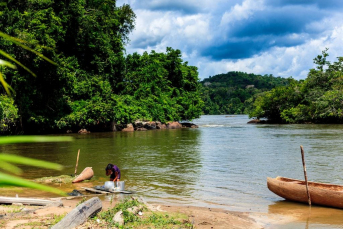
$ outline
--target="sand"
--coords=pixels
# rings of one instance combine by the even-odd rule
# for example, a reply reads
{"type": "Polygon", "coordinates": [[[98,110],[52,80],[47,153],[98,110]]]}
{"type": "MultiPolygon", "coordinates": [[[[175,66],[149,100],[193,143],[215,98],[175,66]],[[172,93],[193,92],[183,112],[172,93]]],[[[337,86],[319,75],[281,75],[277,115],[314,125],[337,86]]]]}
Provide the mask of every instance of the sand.
{"type": "MultiPolygon", "coordinates": [[[[151,210],[156,211],[170,213],[181,213],[185,214],[189,217],[189,221],[193,223],[194,227],[199,229],[206,228],[252,228],[250,229],[264,228],[264,224],[266,224],[266,217],[263,215],[245,212],[238,212],[228,211],[221,209],[206,208],[190,206],[181,206],[163,205],[155,203],[153,204],[146,203],[151,210]]],[[[0,219],[0,228],[33,228],[37,225],[40,225],[39,228],[49,228],[58,216],[62,217],[75,208],[82,198],[78,197],[79,198],[65,198],[61,199],[63,206],[59,207],[53,206],[41,207],[43,206],[12,206],[0,205],[0,215],[3,215],[0,219]],[[43,221],[44,226],[41,225],[43,221]]],[[[103,210],[106,210],[114,206],[117,203],[108,201],[103,201],[103,210]]],[[[271,219],[267,219],[268,223],[271,219]]]]}

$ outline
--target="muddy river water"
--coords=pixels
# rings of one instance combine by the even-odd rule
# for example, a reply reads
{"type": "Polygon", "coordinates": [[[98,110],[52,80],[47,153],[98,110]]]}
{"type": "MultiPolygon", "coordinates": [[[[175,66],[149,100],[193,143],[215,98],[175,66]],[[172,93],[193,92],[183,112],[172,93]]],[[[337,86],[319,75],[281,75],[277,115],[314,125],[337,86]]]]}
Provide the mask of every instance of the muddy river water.
{"type": "MultiPolygon", "coordinates": [[[[20,155],[54,162],[64,165],[64,170],[60,171],[23,167],[25,172],[24,177],[28,179],[74,173],[77,152],[80,148],[79,172],[85,167],[92,166],[95,173],[91,185],[103,184],[107,179],[104,169],[108,162],[116,164],[121,170],[126,189],[134,191],[148,200],[183,205],[205,206],[230,210],[273,214],[293,218],[276,228],[343,228],[343,210],[314,206],[310,208],[305,205],[285,201],[269,191],[266,185],[266,178],[280,176],[303,179],[303,171],[300,150],[300,145],[304,146],[308,180],[343,185],[343,125],[258,125],[246,124],[250,120],[244,115],[235,116],[223,115],[221,116],[204,116],[192,122],[198,125],[199,129],[161,130],[129,133],[125,132],[78,134],[68,134],[74,137],[74,142],[5,145],[0,146],[0,152],[20,155]]],[[[62,190],[71,191],[81,185],[61,185],[62,190]]],[[[21,196],[43,195],[35,191],[22,191],[21,196]]],[[[3,194],[12,196],[13,192],[3,194]]]]}

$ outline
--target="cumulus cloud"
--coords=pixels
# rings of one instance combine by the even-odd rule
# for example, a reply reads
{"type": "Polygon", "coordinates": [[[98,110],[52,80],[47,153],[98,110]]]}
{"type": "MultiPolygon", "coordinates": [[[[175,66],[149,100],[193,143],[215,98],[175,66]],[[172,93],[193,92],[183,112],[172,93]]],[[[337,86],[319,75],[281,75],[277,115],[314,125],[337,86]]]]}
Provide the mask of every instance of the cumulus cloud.
{"type": "Polygon", "coordinates": [[[331,58],[342,56],[343,18],[341,14],[343,4],[342,0],[233,0],[235,1],[219,0],[215,1],[205,0],[200,1],[194,0],[118,0],[117,5],[129,3],[137,15],[136,28],[130,36],[131,41],[127,48],[127,53],[155,50],[159,52],[164,52],[168,46],[182,51],[184,60],[198,67],[200,78],[204,78],[213,75],[229,71],[241,71],[258,74],[271,74],[284,77],[305,78],[309,69],[313,67],[313,58],[328,46],[331,58]]]}

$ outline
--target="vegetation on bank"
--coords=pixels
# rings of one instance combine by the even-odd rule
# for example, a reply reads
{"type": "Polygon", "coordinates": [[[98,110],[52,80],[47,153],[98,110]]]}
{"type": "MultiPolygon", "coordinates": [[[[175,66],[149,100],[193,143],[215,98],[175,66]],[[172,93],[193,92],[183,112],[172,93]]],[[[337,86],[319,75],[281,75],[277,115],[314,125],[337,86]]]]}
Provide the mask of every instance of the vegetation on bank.
{"type": "Polygon", "coordinates": [[[193,228],[193,224],[188,219],[187,215],[181,214],[174,214],[157,212],[149,210],[146,206],[134,198],[128,198],[123,201],[117,204],[112,208],[105,211],[100,212],[93,218],[87,221],[84,225],[89,227],[104,228],[169,228],[193,228]],[[121,224],[115,220],[115,215],[121,211],[122,213],[122,218],[123,220],[121,224]]]}
{"type": "Polygon", "coordinates": [[[202,102],[199,91],[198,69],[183,61],[180,50],[168,48],[164,54],[155,52],[139,54],[125,55],[125,45],[128,41],[128,35],[134,28],[136,16],[129,5],[116,6],[116,0],[102,1],[58,1],[42,0],[40,1],[8,1],[0,4],[0,30],[18,39],[32,49],[50,58],[57,65],[51,65],[32,52],[13,45],[12,41],[1,38],[0,45],[3,51],[9,54],[32,72],[36,73],[37,77],[33,77],[22,67],[14,71],[4,66],[0,69],[3,76],[16,93],[13,97],[13,102],[3,90],[0,100],[1,131],[12,133],[22,132],[27,134],[36,132],[43,133],[71,130],[76,131],[82,128],[102,130],[108,127],[110,122],[121,123],[129,123],[138,119],[150,121],[154,120],[164,122],[168,121],[189,120],[199,117],[202,111],[202,102]]]}
{"type": "Polygon", "coordinates": [[[265,118],[271,123],[343,123],[343,57],[337,57],[337,61],[332,63],[327,60],[328,54],[326,49],[313,60],[317,67],[310,70],[306,79],[298,81],[290,78],[289,85],[285,86],[277,87],[257,97],[254,103],[254,108],[249,114],[250,117],[254,117],[258,119],[265,118]]]}
{"type": "Polygon", "coordinates": [[[288,79],[277,77],[270,75],[258,75],[241,72],[232,71],[225,74],[219,74],[205,79],[200,83],[202,84],[201,91],[202,99],[204,102],[203,113],[212,115],[223,114],[248,114],[252,109],[254,100],[260,93],[271,90],[271,89],[280,86],[288,85],[288,79]]]}

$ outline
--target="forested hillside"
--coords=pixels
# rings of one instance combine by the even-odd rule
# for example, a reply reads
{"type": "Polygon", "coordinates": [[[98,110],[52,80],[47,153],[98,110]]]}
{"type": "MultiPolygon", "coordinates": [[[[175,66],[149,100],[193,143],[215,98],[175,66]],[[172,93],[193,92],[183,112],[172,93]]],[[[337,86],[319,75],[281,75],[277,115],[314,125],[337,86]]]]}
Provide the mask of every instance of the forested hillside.
{"type": "Polygon", "coordinates": [[[248,114],[252,108],[252,105],[255,97],[260,93],[271,90],[272,88],[288,84],[288,79],[266,75],[263,76],[241,72],[236,72],[232,71],[225,74],[216,75],[205,79],[201,82],[202,86],[201,90],[202,98],[205,104],[203,110],[204,114],[248,114]]]}
{"type": "Polygon", "coordinates": [[[202,102],[199,92],[198,72],[196,67],[188,66],[187,62],[183,62],[181,51],[168,47],[165,53],[150,53],[125,55],[125,45],[128,41],[128,36],[135,26],[135,14],[129,5],[116,6],[116,0],[100,1],[96,0],[86,1],[67,0],[57,1],[44,0],[30,1],[12,1],[2,2],[0,6],[0,31],[17,38],[34,50],[45,55],[57,64],[53,65],[31,52],[13,44],[10,40],[0,38],[0,49],[20,62],[38,76],[34,77],[21,67],[15,71],[5,68],[0,69],[6,80],[15,92],[12,101],[3,90],[1,97],[1,130],[16,133],[44,133],[71,130],[76,131],[81,128],[105,130],[110,122],[123,123],[129,123],[138,119],[145,120],[154,120],[163,122],[176,120],[191,119],[199,117],[202,111],[202,102]]]}
{"type": "Polygon", "coordinates": [[[336,62],[330,63],[327,59],[328,54],[326,49],[313,60],[317,65],[316,69],[311,69],[306,79],[301,81],[291,80],[288,86],[274,88],[270,91],[264,93],[257,97],[254,105],[254,109],[249,113],[250,117],[261,118],[265,118],[272,123],[343,123],[343,57],[338,57],[336,62]]]}

